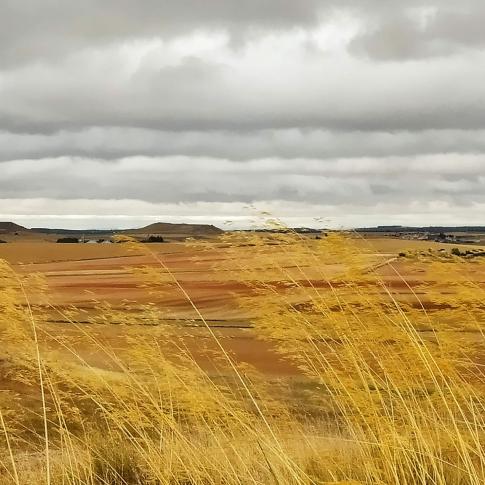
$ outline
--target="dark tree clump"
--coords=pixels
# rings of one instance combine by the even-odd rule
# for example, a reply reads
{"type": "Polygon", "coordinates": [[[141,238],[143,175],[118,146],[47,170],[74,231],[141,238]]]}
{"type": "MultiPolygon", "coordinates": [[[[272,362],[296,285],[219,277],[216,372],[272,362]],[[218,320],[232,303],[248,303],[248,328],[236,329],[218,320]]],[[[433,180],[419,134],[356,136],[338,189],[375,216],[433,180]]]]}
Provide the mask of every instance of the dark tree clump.
{"type": "Polygon", "coordinates": [[[63,238],[59,238],[57,241],[57,243],[66,243],[75,244],[79,243],[79,240],[76,238],[70,237],[67,237],[63,238]]]}

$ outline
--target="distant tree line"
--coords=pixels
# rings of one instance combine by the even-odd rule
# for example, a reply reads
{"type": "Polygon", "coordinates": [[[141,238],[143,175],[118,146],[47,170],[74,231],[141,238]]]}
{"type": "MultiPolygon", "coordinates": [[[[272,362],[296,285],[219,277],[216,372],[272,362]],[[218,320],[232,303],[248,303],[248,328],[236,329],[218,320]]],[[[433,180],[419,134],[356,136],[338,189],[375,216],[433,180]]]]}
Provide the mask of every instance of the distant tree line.
{"type": "Polygon", "coordinates": [[[57,243],[71,244],[75,244],[79,243],[79,239],[74,237],[63,237],[65,238],[61,238],[57,239],[57,243]]]}
{"type": "MultiPolygon", "coordinates": [[[[140,241],[143,243],[161,243],[165,242],[164,238],[162,236],[158,235],[152,235],[140,241]]],[[[74,237],[64,237],[57,239],[56,243],[67,244],[76,244],[81,242],[78,238],[74,237]]],[[[104,239],[99,239],[95,241],[100,244],[107,241],[104,239]]]]}

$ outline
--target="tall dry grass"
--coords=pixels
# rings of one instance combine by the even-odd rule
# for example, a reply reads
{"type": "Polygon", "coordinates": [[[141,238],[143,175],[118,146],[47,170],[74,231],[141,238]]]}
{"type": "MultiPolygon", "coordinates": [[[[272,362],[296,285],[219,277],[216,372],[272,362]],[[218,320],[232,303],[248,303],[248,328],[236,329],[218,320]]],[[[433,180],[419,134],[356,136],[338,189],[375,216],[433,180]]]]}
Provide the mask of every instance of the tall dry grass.
{"type": "Polygon", "coordinates": [[[18,276],[5,262],[0,268],[0,309],[1,353],[0,432],[2,436],[0,484],[314,484],[329,483],[477,485],[485,482],[484,425],[483,325],[484,321],[483,263],[436,253],[411,254],[406,258],[382,258],[368,244],[348,235],[332,234],[318,242],[294,233],[274,235],[229,235],[216,242],[194,244],[191,250],[201,257],[205,251],[220,255],[214,264],[221,278],[245,283],[246,291],[233,297],[255,325],[252,331],[300,369],[301,375],[288,378],[264,375],[235,359],[176,274],[158,253],[145,249],[155,264],[138,270],[149,292],[165,291],[168,284],[179,292],[211,340],[206,352],[198,342],[193,349],[155,305],[139,306],[135,322],[133,314],[101,303],[91,326],[80,322],[78,308],[52,308],[46,287],[39,278],[18,276]],[[107,339],[102,330],[115,322],[124,326],[117,342],[107,339]],[[56,312],[70,323],[55,326],[48,322],[56,312]]]}

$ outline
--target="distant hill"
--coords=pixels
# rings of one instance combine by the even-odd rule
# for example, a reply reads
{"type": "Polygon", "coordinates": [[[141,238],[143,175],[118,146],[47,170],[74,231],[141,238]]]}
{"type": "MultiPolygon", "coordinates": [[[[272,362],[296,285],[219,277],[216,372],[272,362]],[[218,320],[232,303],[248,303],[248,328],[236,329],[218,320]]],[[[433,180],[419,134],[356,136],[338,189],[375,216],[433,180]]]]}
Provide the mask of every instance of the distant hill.
{"type": "Polygon", "coordinates": [[[100,235],[113,234],[117,231],[109,230],[91,230],[75,229],[37,228],[32,228],[31,232],[42,234],[53,235],[70,235],[74,234],[81,235],[100,235]]]}
{"type": "Polygon", "coordinates": [[[91,237],[112,236],[116,234],[134,235],[158,235],[176,238],[193,237],[203,237],[217,235],[224,232],[215,226],[204,224],[183,224],[165,223],[159,222],[144,227],[124,230],[95,230],[83,229],[85,230],[38,228],[32,228],[31,231],[36,233],[48,235],[79,236],[91,237]]]}
{"type": "Polygon", "coordinates": [[[0,234],[8,234],[32,232],[30,230],[24,227],[19,225],[12,222],[0,222],[0,234]]]}
{"type": "Polygon", "coordinates": [[[217,235],[223,233],[223,231],[215,226],[206,224],[164,223],[159,222],[141,228],[124,230],[123,233],[130,234],[150,234],[173,235],[201,236],[208,235],[217,235]]]}

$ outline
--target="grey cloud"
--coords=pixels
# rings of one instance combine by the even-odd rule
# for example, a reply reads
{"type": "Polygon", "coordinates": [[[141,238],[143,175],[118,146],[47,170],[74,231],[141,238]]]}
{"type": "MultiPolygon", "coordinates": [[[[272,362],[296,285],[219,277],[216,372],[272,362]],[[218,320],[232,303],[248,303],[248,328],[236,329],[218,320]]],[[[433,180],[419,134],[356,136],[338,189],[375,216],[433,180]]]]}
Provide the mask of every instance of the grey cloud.
{"type": "Polygon", "coordinates": [[[480,49],[485,45],[485,31],[483,27],[485,20],[485,5],[481,2],[456,2],[451,4],[433,3],[423,3],[423,12],[420,16],[404,2],[401,9],[397,8],[378,13],[373,20],[368,22],[360,34],[350,43],[350,50],[357,54],[364,54],[380,60],[419,59],[440,56],[456,55],[469,48],[480,49]]]}
{"type": "Polygon", "coordinates": [[[320,0],[267,0],[263,2],[256,0],[234,1],[220,0],[201,1],[195,0],[145,0],[141,2],[137,0],[85,0],[80,2],[65,0],[5,0],[2,5],[2,14],[0,18],[0,59],[7,64],[15,64],[38,58],[51,58],[94,45],[101,45],[141,37],[158,37],[167,38],[198,29],[226,29],[236,33],[250,29],[274,28],[278,29],[315,23],[320,0]]]}
{"type": "MultiPolygon", "coordinates": [[[[29,200],[45,200],[42,215],[61,210],[62,203],[75,198],[80,206],[96,212],[89,201],[103,201],[110,211],[129,211],[130,204],[142,211],[164,206],[206,207],[206,216],[218,204],[279,202],[280,207],[298,207],[297,216],[328,206],[345,220],[345,209],[372,217],[408,208],[410,218],[420,211],[443,221],[453,205],[478,212],[485,202],[485,69],[484,34],[485,7],[480,0],[410,0],[406,2],[369,0],[168,1],[103,0],[69,1],[5,0],[0,19],[0,131],[0,202],[30,212],[29,200]]],[[[76,211],[73,201],[68,210],[76,211]]]]}
{"type": "Polygon", "coordinates": [[[304,128],[350,131],[416,131],[436,129],[485,129],[485,88],[481,81],[485,76],[485,53],[464,51],[459,57],[434,58],[419,62],[379,63],[349,56],[342,50],[330,55],[325,50],[325,44],[310,50],[306,47],[316,40],[309,34],[312,28],[331,24],[334,12],[345,12],[350,19],[356,17],[362,30],[350,43],[350,50],[382,59],[413,59],[447,51],[449,45],[479,45],[485,36],[480,19],[485,18],[485,7],[479,1],[451,2],[389,2],[346,0],[337,4],[329,1],[207,2],[168,2],[150,1],[140,5],[132,0],[72,2],[56,0],[33,2],[9,0],[0,20],[0,53],[11,45],[13,59],[21,60],[23,50],[34,49],[25,63],[0,64],[0,130],[49,134],[61,130],[80,130],[95,126],[118,126],[170,131],[241,130],[304,128]],[[192,38],[192,51],[163,39],[164,29],[177,28],[182,46],[198,27],[214,37],[214,24],[229,27],[234,24],[260,28],[258,35],[250,36],[239,49],[234,49],[227,39],[205,50],[201,38],[192,38]],[[425,25],[418,25],[418,13],[425,7],[432,11],[425,25]],[[42,52],[67,48],[65,56],[44,56],[42,52]],[[279,37],[268,42],[276,25],[280,27],[279,37]],[[291,28],[296,25],[302,26],[303,40],[291,28]],[[71,42],[73,38],[85,39],[86,44],[71,42]]]}
{"type": "Polygon", "coordinates": [[[62,131],[49,134],[37,134],[0,132],[0,162],[21,159],[54,158],[64,156],[82,157],[109,160],[139,155],[151,157],[173,155],[220,158],[238,161],[272,157],[283,158],[316,158],[323,159],[341,157],[355,158],[370,157],[411,156],[448,153],[485,153],[485,130],[434,130],[412,131],[333,131],[301,128],[238,131],[222,130],[190,131],[165,131],[135,128],[109,127],[92,127],[77,131],[62,131]]]}
{"type": "Polygon", "coordinates": [[[132,74],[124,73],[126,60],[110,50],[56,65],[36,65],[4,73],[0,87],[0,128],[12,131],[47,132],[62,129],[77,129],[89,126],[132,126],[155,129],[176,130],[201,130],[220,129],[239,130],[298,127],[364,131],[485,128],[485,86],[481,81],[485,76],[485,55],[418,65],[410,63],[374,65],[350,58],[339,60],[314,54],[305,56],[300,49],[293,58],[284,56],[284,52],[275,45],[274,60],[269,46],[261,55],[256,46],[244,57],[217,63],[212,60],[184,58],[174,66],[142,66],[132,74]]]}
{"type": "Polygon", "coordinates": [[[445,46],[441,45],[436,46],[428,42],[423,42],[422,35],[420,28],[416,22],[404,15],[381,20],[382,23],[376,28],[365,32],[353,40],[350,46],[351,50],[357,54],[365,54],[376,59],[389,60],[398,58],[403,59],[410,59],[430,56],[434,53],[439,54],[445,46]]]}
{"type": "Polygon", "coordinates": [[[242,37],[246,39],[263,32],[312,26],[331,17],[334,12],[342,11],[357,16],[363,21],[365,31],[357,43],[367,52],[378,57],[389,55],[418,55],[418,44],[425,51],[430,49],[430,44],[437,43],[470,45],[483,44],[483,3],[479,0],[462,0],[458,2],[451,0],[410,0],[406,2],[370,0],[267,0],[263,2],[255,0],[236,1],[220,0],[201,1],[197,0],[146,0],[142,3],[136,0],[87,0],[80,2],[65,0],[4,0],[0,20],[0,65],[7,66],[20,65],[33,61],[55,59],[83,49],[108,45],[140,38],[154,38],[169,39],[195,30],[226,31],[233,38],[242,37]],[[426,29],[420,29],[410,21],[408,13],[418,9],[436,10],[426,29]],[[380,46],[379,39],[389,45],[380,46]]]}
{"type": "Polygon", "coordinates": [[[485,202],[485,156],[441,155],[415,158],[363,159],[337,159],[325,161],[302,159],[296,160],[262,159],[250,161],[244,164],[218,159],[196,159],[184,157],[152,158],[135,157],[111,162],[67,158],[6,162],[2,164],[2,177],[0,181],[0,192],[3,198],[20,198],[95,199],[101,197],[105,199],[137,199],[142,192],[144,200],[155,203],[206,202],[255,202],[269,200],[285,200],[324,204],[351,204],[358,200],[361,205],[370,206],[379,203],[415,200],[430,201],[437,198],[467,205],[473,202],[485,202]]]}

